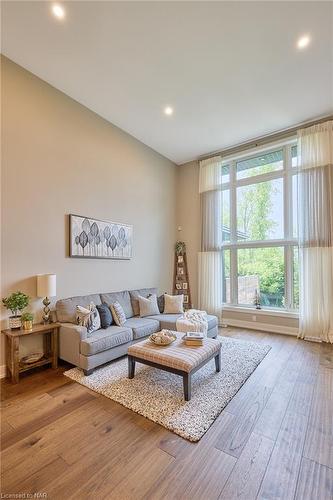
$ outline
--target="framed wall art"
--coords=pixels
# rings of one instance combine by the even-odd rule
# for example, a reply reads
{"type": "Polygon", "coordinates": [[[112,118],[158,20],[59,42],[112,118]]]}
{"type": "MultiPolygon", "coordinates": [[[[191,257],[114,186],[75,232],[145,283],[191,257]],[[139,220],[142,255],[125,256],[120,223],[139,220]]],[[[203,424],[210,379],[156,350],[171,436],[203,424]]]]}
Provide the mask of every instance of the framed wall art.
{"type": "Polygon", "coordinates": [[[69,225],[70,257],[77,258],[91,258],[114,259],[132,259],[133,233],[133,226],[125,224],[102,220],[71,214],[69,216],[69,225]]]}

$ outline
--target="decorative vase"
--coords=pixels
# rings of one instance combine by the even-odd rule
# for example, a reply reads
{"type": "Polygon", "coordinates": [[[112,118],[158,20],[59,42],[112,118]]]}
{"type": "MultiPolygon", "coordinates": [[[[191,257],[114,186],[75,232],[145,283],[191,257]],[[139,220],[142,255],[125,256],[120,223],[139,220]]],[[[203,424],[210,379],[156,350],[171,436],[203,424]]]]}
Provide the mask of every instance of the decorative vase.
{"type": "Polygon", "coordinates": [[[33,327],[33,321],[31,320],[26,320],[22,322],[23,329],[26,330],[31,330],[33,327]]]}
{"type": "Polygon", "coordinates": [[[20,329],[21,327],[21,315],[17,315],[13,316],[10,316],[9,319],[9,328],[12,329],[20,329]]]}

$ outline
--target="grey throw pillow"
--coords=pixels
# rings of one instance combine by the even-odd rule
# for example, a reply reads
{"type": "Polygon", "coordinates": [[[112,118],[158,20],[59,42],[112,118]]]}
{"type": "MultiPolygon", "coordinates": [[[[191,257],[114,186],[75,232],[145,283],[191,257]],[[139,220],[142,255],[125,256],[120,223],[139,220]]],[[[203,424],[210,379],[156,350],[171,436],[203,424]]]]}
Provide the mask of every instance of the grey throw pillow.
{"type": "Polygon", "coordinates": [[[164,311],[165,300],[164,299],[164,294],[162,295],[160,295],[157,299],[158,306],[160,313],[163,313],[164,311]]]}
{"type": "Polygon", "coordinates": [[[107,304],[104,303],[96,306],[100,316],[101,324],[101,328],[105,329],[109,327],[113,322],[111,311],[107,304]]]}
{"type": "Polygon", "coordinates": [[[151,294],[149,298],[146,298],[139,295],[138,297],[140,313],[140,317],[144,317],[149,316],[160,314],[159,307],[158,309],[157,297],[155,294],[151,294]]]}

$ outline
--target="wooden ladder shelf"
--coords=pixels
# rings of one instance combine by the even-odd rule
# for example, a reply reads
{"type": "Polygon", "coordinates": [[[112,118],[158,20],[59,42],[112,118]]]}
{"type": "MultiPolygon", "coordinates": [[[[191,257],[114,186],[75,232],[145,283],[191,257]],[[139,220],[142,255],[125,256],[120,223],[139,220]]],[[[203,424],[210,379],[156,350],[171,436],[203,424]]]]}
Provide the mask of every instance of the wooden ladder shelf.
{"type": "Polygon", "coordinates": [[[184,311],[192,308],[191,294],[190,287],[188,269],[185,243],[182,243],[181,250],[175,251],[174,270],[174,282],[173,286],[175,295],[184,294],[184,311]]]}

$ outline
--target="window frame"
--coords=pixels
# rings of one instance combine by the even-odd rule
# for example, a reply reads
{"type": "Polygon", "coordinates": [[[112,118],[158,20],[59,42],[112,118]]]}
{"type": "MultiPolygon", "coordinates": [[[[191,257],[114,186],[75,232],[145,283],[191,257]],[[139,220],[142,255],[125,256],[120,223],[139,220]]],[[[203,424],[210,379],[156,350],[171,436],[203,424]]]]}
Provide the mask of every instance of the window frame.
{"type": "Polygon", "coordinates": [[[248,150],[239,155],[223,158],[222,167],[229,165],[229,182],[221,183],[221,191],[229,190],[230,196],[230,241],[222,241],[222,250],[230,250],[230,303],[223,303],[223,308],[250,308],[252,306],[238,303],[238,268],[237,253],[238,249],[247,248],[280,247],[284,248],[285,307],[281,308],[265,306],[263,310],[278,312],[288,312],[297,313],[299,308],[294,306],[293,253],[294,247],[298,245],[297,238],[293,236],[293,186],[292,182],[293,176],[297,174],[297,167],[292,167],[292,147],[297,144],[297,140],[294,136],[286,140],[272,143],[264,147],[248,150]],[[284,237],[280,239],[272,239],[255,241],[251,240],[237,240],[237,187],[251,185],[261,182],[269,181],[276,179],[283,179],[283,207],[284,237]],[[282,169],[245,178],[237,179],[236,161],[254,158],[261,154],[271,153],[282,149],[283,165],[282,169]]]}

